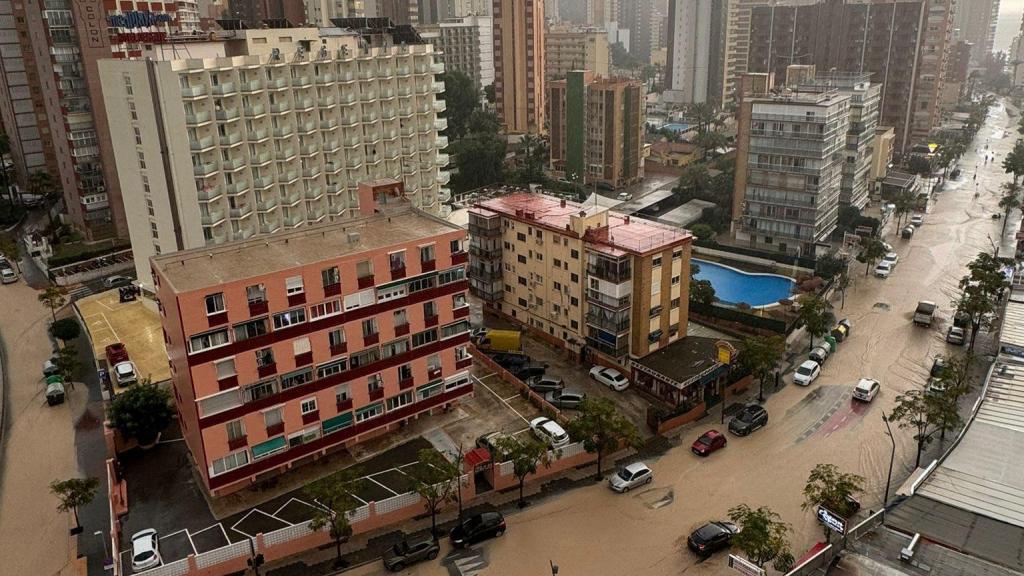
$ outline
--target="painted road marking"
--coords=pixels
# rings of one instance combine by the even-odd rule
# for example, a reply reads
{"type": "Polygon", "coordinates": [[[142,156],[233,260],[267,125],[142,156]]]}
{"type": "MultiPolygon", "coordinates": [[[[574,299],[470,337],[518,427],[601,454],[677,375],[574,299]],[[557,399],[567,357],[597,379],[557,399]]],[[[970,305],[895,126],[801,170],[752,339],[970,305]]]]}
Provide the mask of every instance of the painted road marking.
{"type": "Polygon", "coordinates": [[[482,382],[482,380],[474,375],[473,378],[484,388],[489,392],[496,398],[504,404],[520,418],[525,422],[529,423],[529,420],[526,418],[517,410],[510,405],[509,402],[503,399],[492,389],[482,382]]]}
{"type": "Polygon", "coordinates": [[[393,495],[397,495],[398,493],[391,489],[387,486],[375,480],[372,476],[368,476],[367,479],[388,491],[389,492],[393,495]]]}

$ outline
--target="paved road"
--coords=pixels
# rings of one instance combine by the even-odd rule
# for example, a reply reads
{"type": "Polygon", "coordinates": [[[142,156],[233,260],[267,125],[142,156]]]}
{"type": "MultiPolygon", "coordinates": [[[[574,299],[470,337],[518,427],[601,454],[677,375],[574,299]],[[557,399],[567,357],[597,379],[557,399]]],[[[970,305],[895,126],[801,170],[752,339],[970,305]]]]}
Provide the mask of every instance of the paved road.
{"type": "MultiPolygon", "coordinates": [[[[730,438],[728,449],[702,460],[680,447],[651,463],[656,478],[651,488],[617,496],[600,484],[571,492],[510,516],[508,534],[486,545],[487,575],[549,574],[549,560],[554,560],[565,574],[633,575],[728,574],[723,554],[699,564],[684,548],[687,533],[705,521],[722,517],[734,504],[769,505],[793,525],[793,548],[798,556],[822,536],[810,512],[801,511],[801,490],[810,469],[818,462],[831,462],[868,478],[868,492],[862,499],[865,508],[879,508],[891,449],[880,415],[891,408],[898,393],[923,385],[932,356],[948,351],[941,335],[950,319],[949,304],[966,263],[982,250],[991,250],[988,236],[998,237],[1001,223],[990,218],[997,211],[998,185],[1006,179],[997,165],[1013,145],[1011,138],[991,138],[990,146],[997,159],[979,168],[980,201],[973,199],[974,151],[962,160],[964,182],[948,184],[926,216],[925,224],[910,242],[888,238],[902,258],[893,276],[885,280],[855,275],[855,286],[848,295],[844,312],[854,322],[854,334],[826,364],[821,378],[809,389],[789,385],[769,399],[766,406],[773,417],[769,426],[747,438],[730,438]],[[861,376],[877,377],[883,382],[883,392],[872,405],[860,406],[850,400],[850,387],[861,376]],[[941,321],[930,330],[913,327],[909,317],[917,301],[926,298],[939,302],[941,321]]],[[[912,471],[915,447],[909,431],[898,431],[894,486],[898,486],[912,471]]],[[[1002,107],[995,110],[979,136],[980,143],[1014,124],[1002,107]]],[[[451,565],[435,563],[418,566],[411,574],[438,576],[448,573],[451,565]]],[[[378,574],[379,564],[357,569],[354,574],[378,574]]]]}

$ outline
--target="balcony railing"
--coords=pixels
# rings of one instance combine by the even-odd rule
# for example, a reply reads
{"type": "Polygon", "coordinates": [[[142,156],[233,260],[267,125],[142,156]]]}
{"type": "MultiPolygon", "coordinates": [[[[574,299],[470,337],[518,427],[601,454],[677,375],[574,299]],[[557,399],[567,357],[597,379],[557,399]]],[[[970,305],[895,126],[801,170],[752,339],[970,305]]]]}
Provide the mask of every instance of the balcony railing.
{"type": "Polygon", "coordinates": [[[587,336],[586,341],[587,345],[609,356],[617,358],[625,356],[629,351],[628,345],[625,345],[617,347],[606,343],[600,340],[587,336]]]}
{"type": "Polygon", "coordinates": [[[592,276],[615,284],[620,284],[631,279],[631,270],[628,264],[624,268],[611,266],[593,265],[588,264],[587,269],[588,276],[592,276]]]}
{"type": "Polygon", "coordinates": [[[616,334],[620,334],[629,330],[630,322],[628,312],[623,319],[617,320],[601,314],[588,313],[586,317],[586,323],[616,334]]]}
{"type": "Polygon", "coordinates": [[[587,290],[587,300],[592,303],[600,305],[609,308],[618,309],[629,308],[631,301],[631,296],[625,296],[617,298],[605,294],[593,289],[587,290]]]}

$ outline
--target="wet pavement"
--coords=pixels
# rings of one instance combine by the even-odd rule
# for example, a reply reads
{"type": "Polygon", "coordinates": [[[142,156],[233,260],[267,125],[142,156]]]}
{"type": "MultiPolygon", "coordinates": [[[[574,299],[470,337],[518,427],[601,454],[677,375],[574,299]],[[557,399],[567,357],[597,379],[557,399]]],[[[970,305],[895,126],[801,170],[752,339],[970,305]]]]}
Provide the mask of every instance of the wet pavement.
{"type": "MultiPolygon", "coordinates": [[[[979,252],[993,250],[989,238],[998,242],[1002,222],[990,218],[998,211],[999,185],[1008,179],[998,165],[1013,146],[1013,137],[996,137],[1016,124],[1001,105],[994,109],[978,138],[981,150],[987,140],[996,159],[986,165],[973,150],[961,160],[961,181],[947,182],[912,241],[896,240],[891,232],[884,238],[894,245],[902,260],[890,278],[880,279],[856,274],[842,313],[854,322],[854,332],[824,367],[821,377],[810,387],[785,386],[764,404],[772,416],[770,425],[746,438],[731,438],[727,448],[703,460],[676,446],[661,458],[647,460],[656,477],[650,488],[618,495],[600,485],[579,489],[508,516],[508,531],[502,538],[486,543],[487,575],[548,574],[552,560],[567,574],[633,575],[730,574],[723,552],[701,563],[684,548],[688,533],[708,520],[722,519],[735,504],[768,505],[793,526],[792,549],[798,557],[821,537],[821,528],[809,511],[801,510],[802,488],[812,466],[827,461],[867,477],[867,489],[861,500],[866,511],[879,508],[885,487],[891,446],[881,416],[892,408],[898,394],[923,386],[933,356],[958,351],[946,345],[942,335],[952,316],[951,303],[966,265],[979,252]],[[850,388],[862,375],[882,381],[882,393],[868,406],[853,403],[850,388]],[[940,320],[928,330],[914,326],[910,320],[916,303],[923,298],[938,302],[940,320]],[[973,165],[979,161],[979,199],[973,199],[973,165]]],[[[893,490],[911,475],[916,448],[910,431],[895,430],[896,458],[893,473],[893,490]]],[[[456,573],[435,562],[416,566],[410,574],[433,575],[456,573]]],[[[378,563],[350,572],[354,574],[379,574],[378,563]]],[[[683,446],[704,426],[698,424],[682,436],[683,446]]],[[[1015,226],[1010,225],[1003,246],[1011,245],[1015,226]]],[[[936,440],[928,452],[931,458],[941,449],[936,440]]],[[[990,336],[979,345],[990,347],[990,336]]],[[[1015,213],[1011,225],[1020,221],[1015,213]]]]}

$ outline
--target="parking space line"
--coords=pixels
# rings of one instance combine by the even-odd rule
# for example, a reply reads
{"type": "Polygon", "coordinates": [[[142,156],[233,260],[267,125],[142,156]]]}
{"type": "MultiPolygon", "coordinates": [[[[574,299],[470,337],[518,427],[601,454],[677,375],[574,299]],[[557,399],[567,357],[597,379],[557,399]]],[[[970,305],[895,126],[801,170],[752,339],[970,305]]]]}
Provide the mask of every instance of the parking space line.
{"type": "Polygon", "coordinates": [[[185,532],[188,539],[194,555],[197,555],[198,553],[190,532],[186,529],[185,532]]]}
{"type": "Polygon", "coordinates": [[[508,401],[521,397],[517,394],[515,395],[514,395],[504,399],[501,400],[504,402],[510,402],[508,401]]]}
{"type": "Polygon", "coordinates": [[[526,418],[514,408],[505,400],[500,397],[496,392],[482,382],[482,380],[474,375],[473,377],[478,383],[495,397],[499,399],[503,403],[520,418],[525,422],[529,423],[529,420],[526,418]]]}
{"type": "Polygon", "coordinates": [[[398,493],[391,489],[387,486],[375,480],[372,476],[368,476],[367,479],[368,479],[379,486],[380,486],[394,495],[398,495],[398,493]]]}

